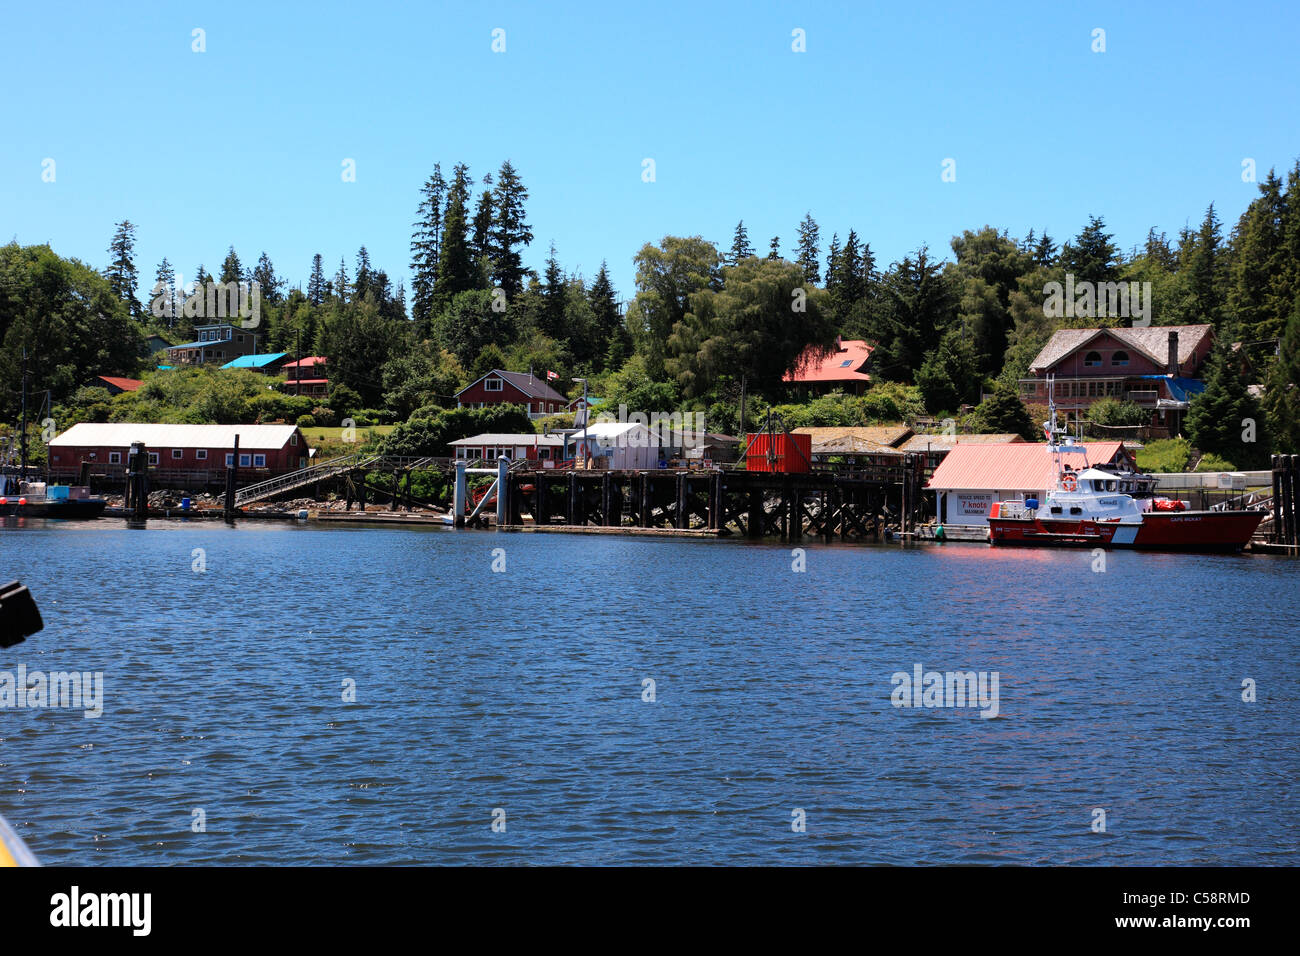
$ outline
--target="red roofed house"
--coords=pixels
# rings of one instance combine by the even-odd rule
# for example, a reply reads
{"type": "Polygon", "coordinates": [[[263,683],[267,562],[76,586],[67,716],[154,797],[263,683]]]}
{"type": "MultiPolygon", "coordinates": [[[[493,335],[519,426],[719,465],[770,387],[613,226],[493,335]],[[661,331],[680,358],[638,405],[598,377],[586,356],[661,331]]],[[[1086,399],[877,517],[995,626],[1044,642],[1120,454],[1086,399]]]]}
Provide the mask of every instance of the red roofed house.
{"type": "Polygon", "coordinates": [[[1020,379],[1022,401],[1029,403],[1047,404],[1046,376],[1054,375],[1056,404],[1063,423],[1086,419],[1092,403],[1104,397],[1133,402],[1150,411],[1149,425],[1163,429],[1171,436],[1178,434],[1191,397],[1205,389],[1198,375],[1212,348],[1212,325],[1189,325],[1185,326],[1058,329],[1030,365],[1030,378],[1020,379]]]}
{"type": "MultiPolygon", "coordinates": [[[[985,525],[990,508],[995,501],[1022,500],[1027,497],[1044,497],[1047,490],[1054,486],[1054,464],[1046,443],[983,444],[962,442],[954,445],[939,464],[926,487],[936,493],[936,516],[940,524],[967,525],[985,525]]],[[[1088,464],[1120,464],[1131,468],[1134,462],[1121,441],[1085,443],[1088,464]]]]}
{"type": "Polygon", "coordinates": [[[496,404],[514,404],[523,406],[532,417],[537,417],[564,412],[570,400],[548,385],[543,376],[536,376],[528,373],[512,372],[497,369],[490,372],[464,388],[456,394],[458,407],[480,408],[496,404]]]}
{"type": "Polygon", "coordinates": [[[300,394],[324,399],[328,394],[329,382],[326,371],[326,356],[310,356],[295,362],[286,363],[282,368],[287,377],[282,389],[287,393],[300,394]]]}
{"type": "Polygon", "coordinates": [[[835,347],[826,355],[818,355],[815,347],[809,347],[799,358],[793,371],[785,374],[782,380],[806,394],[824,394],[835,391],[858,395],[865,393],[870,380],[866,369],[869,364],[872,347],[862,340],[843,340],[837,336],[835,347]]]}
{"type": "Polygon", "coordinates": [[[107,389],[113,396],[125,392],[134,392],[142,386],[143,381],[124,377],[100,375],[94,378],[89,384],[93,387],[102,387],[107,389]]]}

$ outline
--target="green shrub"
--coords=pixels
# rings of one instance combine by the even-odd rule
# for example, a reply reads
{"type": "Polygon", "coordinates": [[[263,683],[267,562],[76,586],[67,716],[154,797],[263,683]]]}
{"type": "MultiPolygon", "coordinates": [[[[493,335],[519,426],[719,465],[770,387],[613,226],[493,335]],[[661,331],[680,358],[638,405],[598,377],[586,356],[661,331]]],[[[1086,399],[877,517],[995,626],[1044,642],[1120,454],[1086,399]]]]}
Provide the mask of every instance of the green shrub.
{"type": "Polygon", "coordinates": [[[1105,397],[1093,403],[1089,410],[1088,418],[1095,424],[1106,426],[1136,426],[1148,424],[1150,420],[1150,413],[1134,402],[1122,402],[1110,397],[1105,397]]]}
{"type": "Polygon", "coordinates": [[[312,428],[317,427],[317,422],[313,415],[309,414],[303,414],[298,417],[295,424],[300,428],[312,428]]]}
{"type": "Polygon", "coordinates": [[[1211,453],[1207,453],[1202,457],[1195,470],[1198,472],[1229,472],[1237,470],[1233,463],[1217,455],[1211,453]]]}
{"type": "Polygon", "coordinates": [[[1179,438],[1154,441],[1138,451],[1136,457],[1138,468],[1142,471],[1150,473],[1160,473],[1181,472],[1185,470],[1191,454],[1191,446],[1187,440],[1179,438]]]}

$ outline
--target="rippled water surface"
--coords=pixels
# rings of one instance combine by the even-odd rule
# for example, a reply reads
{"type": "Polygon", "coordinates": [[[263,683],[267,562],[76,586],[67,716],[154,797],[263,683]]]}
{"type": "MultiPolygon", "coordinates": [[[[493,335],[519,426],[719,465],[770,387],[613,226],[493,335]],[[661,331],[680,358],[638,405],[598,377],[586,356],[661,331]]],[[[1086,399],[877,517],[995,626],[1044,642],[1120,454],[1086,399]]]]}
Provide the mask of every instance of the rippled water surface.
{"type": "Polygon", "coordinates": [[[1088,552],[998,551],[966,544],[906,548],[806,545],[806,572],[793,572],[790,548],[737,542],[355,528],[159,523],[143,531],[109,521],[0,528],[0,576],[22,579],[38,598],[47,629],[0,655],[0,671],[103,671],[104,715],[91,720],[75,709],[0,709],[0,809],[46,864],[939,863],[1297,864],[1298,683],[1296,677],[1300,566],[1279,558],[1109,554],[1102,574],[1088,552]],[[894,708],[892,674],[924,670],[999,672],[999,716],[986,720],[973,708],[894,708]],[[1258,701],[1242,702],[1243,679],[1256,682],[1258,701]],[[493,548],[504,548],[505,572],[492,573],[493,548]],[[796,809],[806,814],[806,833],[791,830],[796,809]],[[1092,832],[1097,809],[1105,810],[1106,833],[1092,832]],[[505,833],[491,829],[497,808],[505,812],[505,833]]]}

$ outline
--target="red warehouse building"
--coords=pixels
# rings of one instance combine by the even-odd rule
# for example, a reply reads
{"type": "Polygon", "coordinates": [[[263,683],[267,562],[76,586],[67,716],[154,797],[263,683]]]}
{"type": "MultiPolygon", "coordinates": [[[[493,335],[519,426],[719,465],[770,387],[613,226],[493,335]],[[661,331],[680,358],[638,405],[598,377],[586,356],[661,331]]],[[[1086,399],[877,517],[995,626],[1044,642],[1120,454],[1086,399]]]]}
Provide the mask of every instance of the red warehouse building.
{"type": "Polygon", "coordinates": [[[549,386],[543,378],[531,374],[494,370],[469,385],[456,394],[457,404],[462,407],[479,408],[497,404],[513,404],[522,406],[534,417],[560,413],[567,410],[569,399],[549,386]]]}
{"type": "Polygon", "coordinates": [[[137,441],[144,444],[149,456],[149,464],[162,470],[193,472],[222,472],[233,459],[235,436],[239,438],[239,465],[241,479],[254,480],[280,475],[307,466],[310,453],[301,431],[295,425],[206,425],[107,423],[78,423],[50,442],[49,459],[51,476],[70,477],[77,475],[83,461],[92,463],[97,473],[113,472],[119,467],[124,468],[130,446],[137,441]]]}

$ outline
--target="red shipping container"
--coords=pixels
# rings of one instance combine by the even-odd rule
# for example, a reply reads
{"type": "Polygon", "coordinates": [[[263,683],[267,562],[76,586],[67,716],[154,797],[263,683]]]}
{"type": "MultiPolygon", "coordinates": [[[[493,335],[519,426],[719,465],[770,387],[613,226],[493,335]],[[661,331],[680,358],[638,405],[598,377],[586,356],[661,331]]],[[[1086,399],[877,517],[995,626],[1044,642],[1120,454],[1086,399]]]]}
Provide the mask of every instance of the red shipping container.
{"type": "Polygon", "coordinates": [[[748,434],[747,470],[753,472],[806,473],[811,472],[811,435],[778,433],[773,435],[765,432],[748,434]],[[769,449],[774,453],[774,461],[769,459],[769,449]]]}

